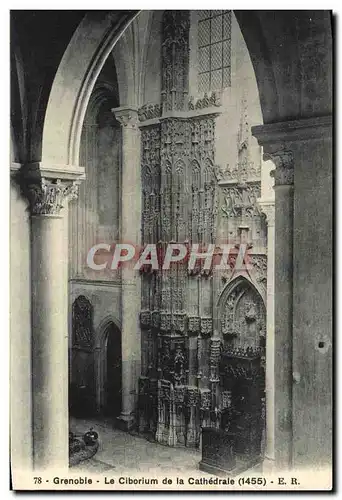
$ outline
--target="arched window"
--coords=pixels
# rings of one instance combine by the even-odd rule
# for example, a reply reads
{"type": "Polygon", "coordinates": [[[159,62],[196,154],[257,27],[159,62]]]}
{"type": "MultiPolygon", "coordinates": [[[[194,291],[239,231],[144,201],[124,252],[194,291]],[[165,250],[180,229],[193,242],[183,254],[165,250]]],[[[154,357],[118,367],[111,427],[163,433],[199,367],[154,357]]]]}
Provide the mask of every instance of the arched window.
{"type": "Polygon", "coordinates": [[[231,86],[231,11],[213,10],[203,10],[198,12],[198,38],[199,60],[199,92],[206,92],[225,88],[231,86]]]}

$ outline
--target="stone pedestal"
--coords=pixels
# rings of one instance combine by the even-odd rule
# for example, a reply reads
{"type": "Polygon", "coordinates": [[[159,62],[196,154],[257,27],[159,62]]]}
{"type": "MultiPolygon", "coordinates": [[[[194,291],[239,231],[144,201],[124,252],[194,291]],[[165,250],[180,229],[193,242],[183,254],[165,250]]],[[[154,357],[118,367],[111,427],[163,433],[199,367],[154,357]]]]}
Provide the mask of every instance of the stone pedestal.
{"type": "MultiPolygon", "coordinates": [[[[141,305],[141,282],[139,272],[133,270],[133,262],[127,262],[121,268],[122,289],[121,301],[122,317],[122,412],[117,421],[117,425],[127,431],[135,425],[135,412],[137,404],[138,384],[141,362],[141,338],[139,316],[141,305]]],[[[121,242],[135,245],[138,250],[141,240],[141,185],[140,162],[140,131],[138,125],[138,117],[137,110],[131,107],[119,107],[111,110],[122,127],[121,208],[121,242]]]]}
{"type": "Polygon", "coordinates": [[[203,427],[202,430],[202,459],[199,465],[200,470],[214,475],[223,476],[229,475],[236,467],[236,460],[234,452],[234,441],[235,437],[233,434],[209,427],[207,428],[203,427]]]}

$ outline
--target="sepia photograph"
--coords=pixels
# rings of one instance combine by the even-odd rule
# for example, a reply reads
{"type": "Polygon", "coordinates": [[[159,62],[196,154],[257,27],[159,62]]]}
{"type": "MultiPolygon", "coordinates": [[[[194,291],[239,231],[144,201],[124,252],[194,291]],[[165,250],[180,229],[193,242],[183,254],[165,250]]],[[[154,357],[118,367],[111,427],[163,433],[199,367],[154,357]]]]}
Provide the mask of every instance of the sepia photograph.
{"type": "Polygon", "coordinates": [[[332,491],[333,485],[333,94],[334,11],[321,10],[14,10],[9,11],[10,99],[10,489],[17,491],[277,491],[332,491]]]}

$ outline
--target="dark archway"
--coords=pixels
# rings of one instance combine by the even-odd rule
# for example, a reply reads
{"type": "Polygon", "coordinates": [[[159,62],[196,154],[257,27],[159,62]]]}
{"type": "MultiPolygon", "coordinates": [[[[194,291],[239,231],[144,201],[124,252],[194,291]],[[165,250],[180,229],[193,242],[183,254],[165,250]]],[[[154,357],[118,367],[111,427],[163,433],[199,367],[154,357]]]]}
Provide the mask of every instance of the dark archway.
{"type": "Polygon", "coordinates": [[[104,408],[104,415],[110,417],[117,417],[121,414],[122,402],[122,351],[121,332],[117,326],[112,322],[110,322],[107,327],[105,332],[106,344],[106,370],[104,380],[105,403],[104,408]]]}
{"type": "Polygon", "coordinates": [[[69,387],[69,410],[72,415],[83,418],[92,415],[95,410],[94,362],[94,341],[93,318],[93,307],[90,301],[84,296],[80,295],[74,301],[72,307],[72,336],[71,363],[69,387]]]}

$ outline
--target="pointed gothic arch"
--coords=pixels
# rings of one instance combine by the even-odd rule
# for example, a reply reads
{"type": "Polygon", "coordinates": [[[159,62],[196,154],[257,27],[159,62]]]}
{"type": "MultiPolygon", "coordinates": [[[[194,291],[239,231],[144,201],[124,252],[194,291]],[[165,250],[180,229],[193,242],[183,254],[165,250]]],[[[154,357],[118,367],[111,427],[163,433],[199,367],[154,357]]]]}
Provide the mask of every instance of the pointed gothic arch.
{"type": "Polygon", "coordinates": [[[215,329],[221,338],[240,346],[245,342],[253,344],[257,348],[260,343],[260,337],[265,338],[266,330],[266,302],[264,294],[258,285],[246,278],[243,274],[242,273],[226,284],[219,297],[216,308],[215,321],[215,329]],[[253,325],[253,330],[255,335],[254,342],[252,336],[251,325],[253,325]],[[239,341],[233,341],[243,334],[239,341]],[[245,336],[247,328],[249,331],[249,335],[245,336]]]}
{"type": "MultiPolygon", "coordinates": [[[[96,404],[97,412],[101,414],[106,411],[107,399],[107,395],[106,391],[107,387],[108,361],[108,348],[109,336],[114,332],[115,335],[121,337],[121,324],[115,316],[109,315],[104,318],[96,330],[95,361],[94,359],[95,371],[96,397],[96,404]]],[[[121,345],[120,350],[121,352],[121,345]]]]}
{"type": "Polygon", "coordinates": [[[230,430],[236,436],[234,442],[234,452],[238,462],[247,451],[250,462],[263,460],[265,453],[267,416],[266,409],[266,309],[264,300],[258,289],[251,280],[240,274],[228,283],[221,294],[218,303],[218,333],[221,340],[220,379],[221,393],[231,401],[231,405],[234,410],[234,416],[226,420],[224,415],[222,427],[230,430]]]}

